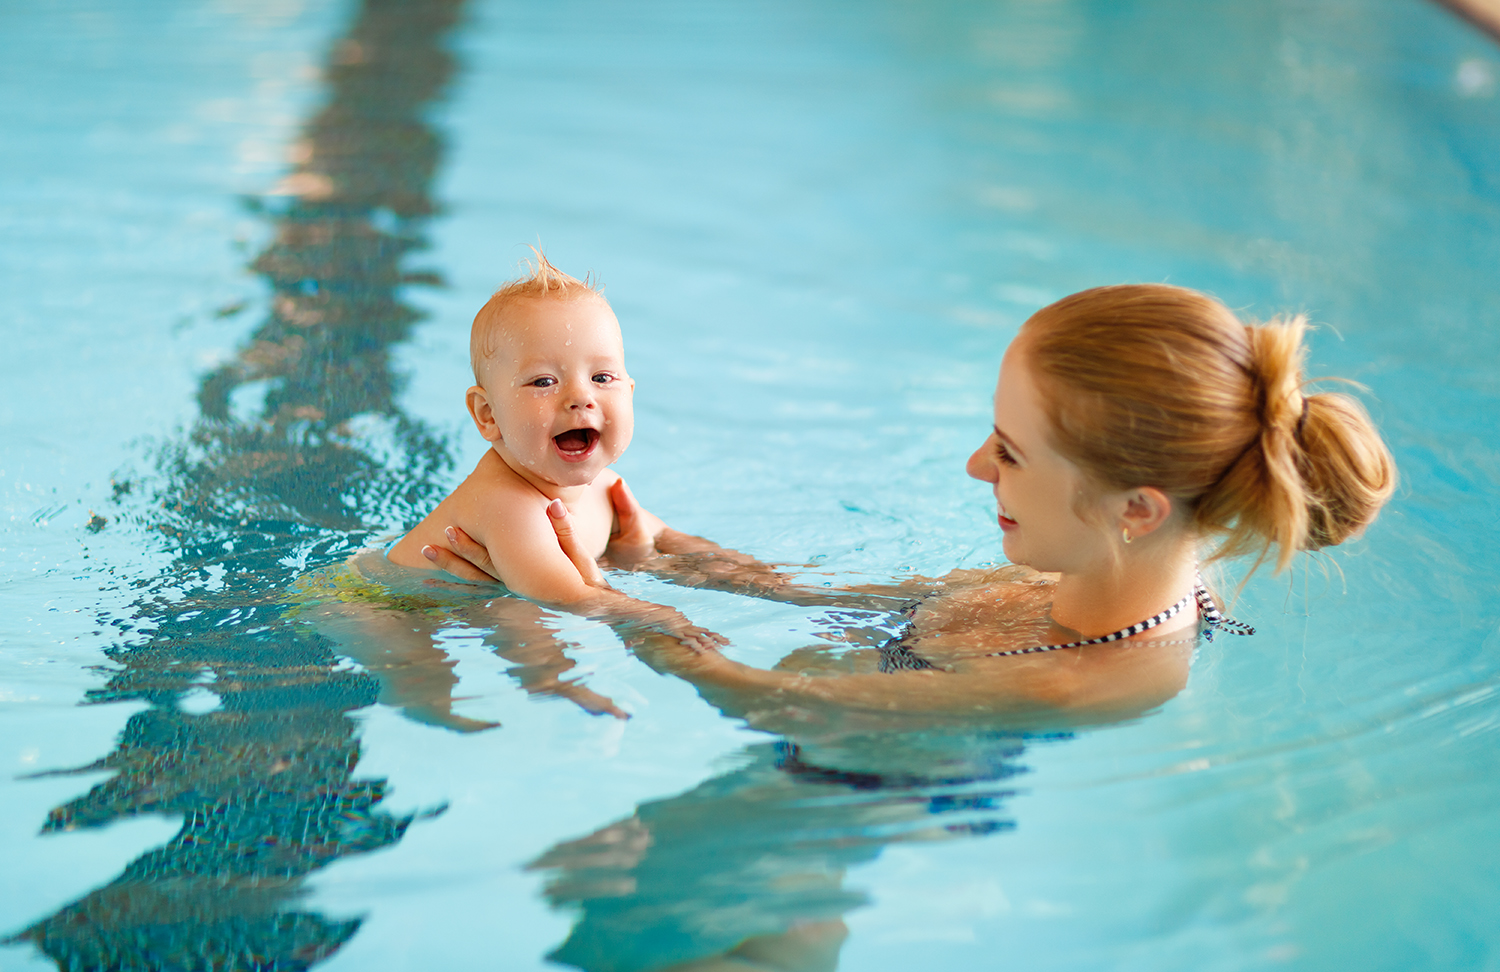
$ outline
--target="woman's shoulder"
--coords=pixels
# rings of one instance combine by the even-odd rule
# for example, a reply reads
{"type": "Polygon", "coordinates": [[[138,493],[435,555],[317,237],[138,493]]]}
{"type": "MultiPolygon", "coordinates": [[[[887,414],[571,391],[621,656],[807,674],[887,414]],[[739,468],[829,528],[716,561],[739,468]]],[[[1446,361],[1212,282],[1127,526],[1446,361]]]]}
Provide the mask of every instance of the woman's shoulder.
{"type": "Polygon", "coordinates": [[[1005,564],[996,566],[954,570],[940,579],[941,592],[950,595],[971,591],[1010,588],[1038,589],[1049,587],[1056,582],[1057,575],[1038,571],[1027,566],[1016,564],[1005,564]]]}

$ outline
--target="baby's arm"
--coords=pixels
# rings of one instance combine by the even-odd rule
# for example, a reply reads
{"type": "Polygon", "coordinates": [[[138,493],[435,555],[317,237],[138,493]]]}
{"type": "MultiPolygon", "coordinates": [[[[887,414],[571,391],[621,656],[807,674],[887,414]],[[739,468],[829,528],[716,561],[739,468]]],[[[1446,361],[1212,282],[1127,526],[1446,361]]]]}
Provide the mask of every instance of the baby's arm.
{"type": "MultiPolygon", "coordinates": [[[[721,546],[709,540],[672,529],[638,503],[622,478],[617,478],[608,490],[616,521],[604,557],[611,568],[649,571],[681,586],[714,588],[775,598],[778,592],[794,591],[788,578],[750,556],[721,546]]],[[[561,603],[569,598],[549,597],[517,587],[521,581],[512,563],[525,559],[506,554],[454,509],[446,515],[458,524],[445,528],[446,544],[430,544],[421,548],[421,555],[437,567],[466,580],[481,582],[496,579],[530,599],[561,603]]],[[[594,560],[574,564],[574,571],[538,563],[538,569],[568,582],[577,580],[594,589],[609,587],[594,560]]],[[[572,523],[559,515],[558,528],[572,534],[572,523]]],[[[553,536],[550,553],[561,554],[553,536]]],[[[825,598],[812,603],[827,603],[825,598]]]]}
{"type": "Polygon", "coordinates": [[[511,495],[497,502],[495,497],[487,496],[480,512],[479,523],[458,524],[483,544],[498,579],[511,591],[525,598],[548,606],[565,608],[591,600],[599,590],[589,585],[559,546],[547,521],[546,500],[541,495],[520,497],[511,495]]]}
{"type": "MultiPolygon", "coordinates": [[[[483,521],[475,526],[485,556],[472,558],[516,594],[546,606],[597,619],[661,632],[703,648],[714,647],[723,642],[717,635],[696,626],[675,609],[630,598],[608,587],[594,562],[586,557],[577,564],[564,552],[549,521],[549,515],[566,515],[562,501],[547,502],[541,497],[508,497],[512,502],[496,503],[488,496],[483,521]]],[[[432,555],[433,548],[427,546],[421,553],[437,565],[456,573],[447,561],[432,555]]]]}

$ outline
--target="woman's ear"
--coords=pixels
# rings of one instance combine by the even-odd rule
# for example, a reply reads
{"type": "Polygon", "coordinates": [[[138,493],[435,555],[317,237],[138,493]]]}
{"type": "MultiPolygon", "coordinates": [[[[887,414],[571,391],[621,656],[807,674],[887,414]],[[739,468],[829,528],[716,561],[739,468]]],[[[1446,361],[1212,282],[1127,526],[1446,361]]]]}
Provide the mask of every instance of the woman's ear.
{"type": "Polygon", "coordinates": [[[1133,540],[1151,533],[1160,527],[1171,517],[1174,506],[1172,498],[1156,487],[1140,487],[1126,492],[1124,508],[1121,517],[1122,527],[1126,536],[1133,540]]]}
{"type": "Polygon", "coordinates": [[[466,401],[469,412],[481,436],[491,442],[500,440],[501,436],[488,395],[482,386],[474,385],[467,390],[466,401]]]}

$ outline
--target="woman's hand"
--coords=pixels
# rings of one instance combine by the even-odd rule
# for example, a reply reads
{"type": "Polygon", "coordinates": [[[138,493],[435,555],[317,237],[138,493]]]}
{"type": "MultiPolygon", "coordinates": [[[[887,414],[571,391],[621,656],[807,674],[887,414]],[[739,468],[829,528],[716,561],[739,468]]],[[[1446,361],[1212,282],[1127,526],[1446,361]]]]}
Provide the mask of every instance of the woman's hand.
{"type": "MultiPolygon", "coordinates": [[[[586,552],[575,534],[573,520],[565,504],[559,499],[553,499],[547,507],[548,516],[561,548],[579,572],[587,586],[600,589],[609,589],[610,585],[606,581],[595,559],[586,552]]],[[[622,479],[615,485],[623,485],[622,479]]]]}
{"type": "MultiPolygon", "coordinates": [[[[445,530],[449,549],[428,545],[420,553],[439,568],[455,576],[471,582],[501,581],[486,546],[475,541],[459,528],[451,526],[445,530]]],[[[658,531],[665,525],[642,508],[620,478],[610,489],[610,498],[615,507],[619,530],[611,538],[611,550],[620,545],[644,559],[655,553],[653,528],[658,531]]],[[[574,535],[571,515],[561,500],[553,500],[546,509],[561,547],[588,586],[596,588],[609,588],[596,561],[583,552],[574,535]]]]}
{"type": "Polygon", "coordinates": [[[615,530],[611,535],[606,553],[612,565],[625,569],[634,569],[660,555],[657,545],[658,539],[666,528],[665,523],[644,509],[635,498],[623,478],[619,478],[609,489],[609,495],[615,514],[615,530]]]}
{"type": "Polygon", "coordinates": [[[474,583],[500,582],[501,578],[490,557],[488,550],[471,538],[459,528],[450,526],[445,530],[450,550],[430,545],[424,546],[421,551],[422,555],[441,569],[452,575],[474,583]]]}
{"type": "MultiPolygon", "coordinates": [[[[677,611],[657,605],[642,605],[647,610],[638,618],[656,630],[668,635],[694,654],[714,652],[727,643],[727,639],[713,631],[694,625],[677,611]]],[[[547,508],[550,521],[562,550],[578,569],[586,584],[597,589],[611,590],[597,563],[583,548],[574,531],[570,513],[560,500],[554,500],[547,508]]],[[[634,504],[634,499],[621,480],[611,489],[612,501],[634,504]]],[[[637,518],[629,523],[632,530],[648,531],[650,522],[637,518]]],[[[636,511],[644,513],[636,504],[636,511]]],[[[622,516],[622,525],[628,521],[622,516]]]]}

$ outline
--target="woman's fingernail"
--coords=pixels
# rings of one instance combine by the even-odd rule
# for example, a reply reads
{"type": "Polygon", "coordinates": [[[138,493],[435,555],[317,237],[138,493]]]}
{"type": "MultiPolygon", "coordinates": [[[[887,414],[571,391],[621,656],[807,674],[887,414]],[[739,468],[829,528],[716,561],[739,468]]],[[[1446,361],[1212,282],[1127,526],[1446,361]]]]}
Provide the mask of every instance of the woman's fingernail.
{"type": "Polygon", "coordinates": [[[564,503],[559,499],[554,499],[547,507],[549,515],[556,519],[562,519],[567,513],[564,503]]]}
{"type": "Polygon", "coordinates": [[[426,545],[421,548],[422,555],[428,560],[436,562],[437,558],[437,552],[434,547],[430,545],[426,545]]]}
{"type": "Polygon", "coordinates": [[[457,542],[457,534],[455,528],[450,526],[445,529],[445,534],[450,542],[457,542]]]}

